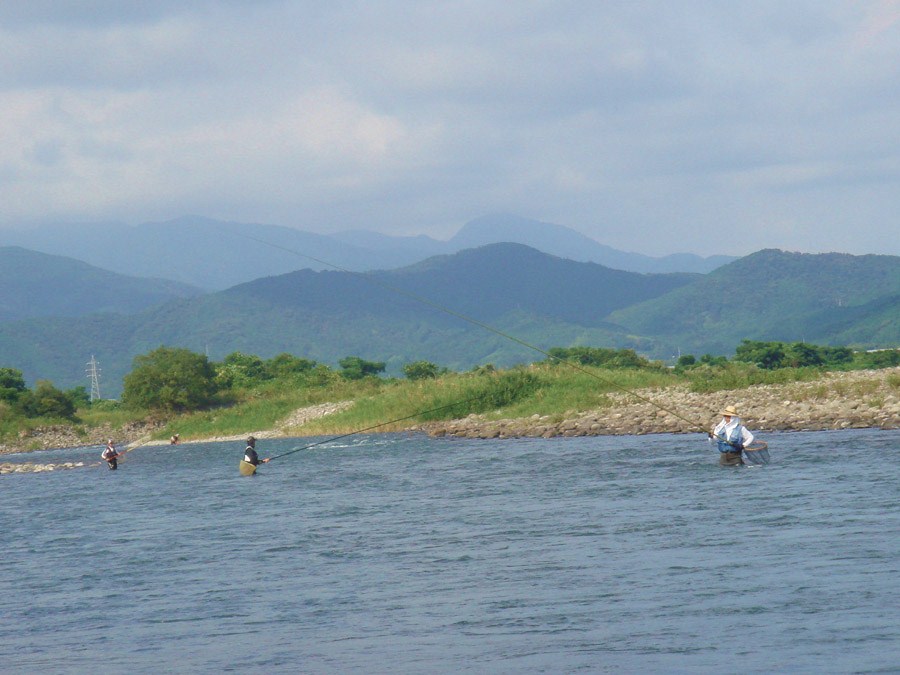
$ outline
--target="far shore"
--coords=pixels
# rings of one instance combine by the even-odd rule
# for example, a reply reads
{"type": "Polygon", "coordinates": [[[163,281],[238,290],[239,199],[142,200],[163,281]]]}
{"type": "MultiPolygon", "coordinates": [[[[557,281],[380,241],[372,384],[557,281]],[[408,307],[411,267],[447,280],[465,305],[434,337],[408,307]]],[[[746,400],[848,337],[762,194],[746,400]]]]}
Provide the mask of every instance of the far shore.
{"type": "MultiPolygon", "coordinates": [[[[735,406],[743,421],[753,432],[869,428],[900,429],[900,368],[877,370],[826,373],[821,379],[810,382],[755,386],[744,389],[703,394],[692,393],[682,386],[637,391],[641,399],[625,392],[609,395],[615,403],[609,407],[551,415],[534,414],[525,418],[495,419],[487,415],[471,415],[462,419],[424,424],[411,423],[407,429],[432,435],[490,439],[524,437],[556,437],[666,433],[699,433],[711,429],[718,420],[723,407],[735,406]]],[[[149,440],[160,429],[145,425],[134,425],[123,429],[95,429],[89,442],[66,426],[43,428],[10,444],[0,446],[0,454],[78,447],[103,446],[109,437],[123,448],[169,444],[169,439],[149,440]]],[[[181,443],[220,442],[241,442],[251,434],[259,439],[307,436],[303,429],[308,422],[350,407],[353,402],[321,404],[300,409],[270,429],[251,430],[238,434],[182,439],[181,443]]]]}
{"type": "Polygon", "coordinates": [[[473,415],[461,420],[432,423],[421,427],[431,435],[476,438],[537,437],[613,435],[637,435],[659,433],[695,433],[710,430],[720,420],[720,411],[727,406],[735,406],[744,424],[754,432],[777,431],[808,431],[865,428],[900,429],[900,368],[827,373],[820,380],[779,385],[760,385],[744,389],[703,394],[693,393],[681,386],[655,390],[639,390],[641,400],[627,393],[611,394],[614,406],[595,410],[574,411],[558,416],[533,415],[528,418],[492,420],[483,415],[473,415]]]}

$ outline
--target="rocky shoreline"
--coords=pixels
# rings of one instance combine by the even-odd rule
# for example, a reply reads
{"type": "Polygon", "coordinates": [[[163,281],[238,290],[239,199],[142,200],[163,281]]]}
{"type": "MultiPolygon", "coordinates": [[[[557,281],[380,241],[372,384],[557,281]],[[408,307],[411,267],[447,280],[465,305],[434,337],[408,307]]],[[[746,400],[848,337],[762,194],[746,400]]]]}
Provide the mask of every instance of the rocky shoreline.
{"type": "Polygon", "coordinates": [[[430,435],[473,438],[558,437],[605,435],[637,435],[657,433],[696,433],[711,429],[720,418],[719,413],[726,405],[735,405],[746,426],[755,431],[806,431],[857,428],[900,429],[900,368],[829,373],[816,381],[751,387],[744,389],[703,394],[693,393],[682,387],[636,391],[641,399],[627,393],[610,394],[610,406],[586,411],[570,411],[562,415],[544,416],[536,414],[526,418],[493,420],[484,415],[471,415],[464,419],[432,423],[419,427],[430,435]]]}
{"type": "MultiPolygon", "coordinates": [[[[560,437],[665,433],[698,433],[710,428],[719,420],[719,411],[730,404],[736,407],[745,424],[755,432],[776,431],[806,431],[857,428],[900,429],[900,368],[828,373],[816,381],[756,386],[738,390],[701,394],[690,392],[684,386],[636,391],[639,397],[624,392],[608,395],[610,405],[597,409],[511,419],[492,419],[485,415],[471,415],[462,419],[410,426],[408,430],[423,432],[436,437],[444,436],[487,439],[529,437],[560,437]]],[[[147,441],[148,435],[161,428],[161,424],[140,424],[114,430],[105,428],[91,431],[97,440],[89,444],[70,427],[51,427],[35,430],[14,446],[0,446],[0,454],[42,449],[98,446],[98,454],[108,436],[127,448],[143,445],[161,445],[169,441],[147,441]]],[[[191,440],[195,442],[237,441],[251,434],[261,439],[304,435],[302,426],[311,420],[349,408],[354,402],[346,401],[302,408],[277,424],[275,428],[234,435],[191,440]]],[[[77,464],[0,463],[0,473],[76,468],[77,464]]]]}

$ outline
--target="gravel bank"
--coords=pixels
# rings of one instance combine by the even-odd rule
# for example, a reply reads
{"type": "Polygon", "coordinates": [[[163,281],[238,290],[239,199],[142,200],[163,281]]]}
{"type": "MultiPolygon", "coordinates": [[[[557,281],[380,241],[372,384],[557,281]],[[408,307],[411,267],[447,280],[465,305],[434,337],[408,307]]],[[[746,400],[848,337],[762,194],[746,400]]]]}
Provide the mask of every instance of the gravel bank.
{"type": "Polygon", "coordinates": [[[551,416],[533,415],[527,418],[490,420],[483,415],[472,415],[464,419],[423,425],[421,429],[434,436],[453,436],[473,438],[540,437],[607,435],[634,435],[656,433],[693,433],[712,428],[720,418],[718,413],[727,405],[735,405],[746,426],[755,431],[821,430],[855,428],[900,429],[900,368],[830,373],[815,382],[757,386],[739,390],[700,394],[690,392],[684,387],[641,390],[636,392],[653,403],[645,402],[625,393],[609,395],[613,406],[585,411],[571,411],[564,415],[551,416]]]}
{"type": "MultiPolygon", "coordinates": [[[[611,406],[585,411],[573,411],[553,416],[536,414],[526,418],[492,420],[483,415],[472,415],[462,419],[410,427],[430,435],[489,439],[496,438],[613,435],[635,435],[657,433],[695,433],[712,427],[719,419],[719,410],[728,405],[735,405],[745,424],[754,432],[862,428],[900,429],[900,368],[830,373],[815,382],[757,386],[744,389],[703,394],[692,393],[684,387],[641,390],[636,392],[652,404],[625,393],[611,394],[611,406]]],[[[0,454],[40,449],[97,446],[98,457],[106,438],[113,437],[119,446],[160,445],[169,441],[146,441],[147,436],[162,426],[142,424],[116,430],[107,429],[91,430],[92,442],[86,443],[84,434],[63,426],[38,429],[9,446],[0,446],[0,454]]],[[[353,405],[352,401],[316,405],[300,409],[271,428],[234,435],[192,440],[185,442],[243,441],[249,434],[261,439],[300,435],[304,424],[311,420],[341,411],[353,405]]],[[[77,467],[69,464],[22,464],[0,463],[0,473],[19,471],[47,471],[77,467]]]]}

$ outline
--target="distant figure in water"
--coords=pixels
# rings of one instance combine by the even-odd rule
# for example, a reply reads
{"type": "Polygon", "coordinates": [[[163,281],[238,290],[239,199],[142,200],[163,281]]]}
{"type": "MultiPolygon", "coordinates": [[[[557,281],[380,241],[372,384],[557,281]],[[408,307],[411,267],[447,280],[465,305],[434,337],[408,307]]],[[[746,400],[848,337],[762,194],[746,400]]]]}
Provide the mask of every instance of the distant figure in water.
{"type": "Polygon", "coordinates": [[[753,442],[754,436],[747,428],[743,426],[734,406],[728,406],[721,413],[722,419],[709,435],[710,441],[716,440],[720,455],[719,464],[723,466],[743,465],[742,454],[743,448],[753,442]]]}
{"type": "Polygon", "coordinates": [[[174,445],[179,443],[179,434],[175,434],[171,437],[170,442],[170,444],[174,445]]]}
{"type": "Polygon", "coordinates": [[[114,446],[113,440],[109,439],[106,447],[101,456],[107,463],[110,470],[117,470],[117,458],[119,454],[114,446]]]}
{"type": "Polygon", "coordinates": [[[268,458],[260,460],[255,449],[255,445],[256,439],[251,435],[247,440],[247,446],[245,452],[244,461],[257,467],[261,463],[267,463],[271,460],[268,458]]]}

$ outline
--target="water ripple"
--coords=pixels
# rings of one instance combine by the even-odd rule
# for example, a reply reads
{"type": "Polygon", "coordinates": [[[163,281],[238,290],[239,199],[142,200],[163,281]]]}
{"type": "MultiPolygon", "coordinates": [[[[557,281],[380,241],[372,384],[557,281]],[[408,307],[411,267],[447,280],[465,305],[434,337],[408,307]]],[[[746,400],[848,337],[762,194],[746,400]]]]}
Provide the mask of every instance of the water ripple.
{"type": "MultiPolygon", "coordinates": [[[[721,469],[705,441],[691,436],[473,441],[404,435],[368,437],[287,457],[244,479],[235,470],[241,446],[221,443],[139,449],[114,473],[98,467],[60,473],[4,476],[0,514],[0,671],[7,672],[268,672],[682,672],[686,673],[889,672],[900,663],[900,563],[900,484],[886,454],[897,454],[900,432],[851,431],[768,435],[774,463],[751,469],[721,469]]],[[[95,461],[94,451],[77,449],[48,454],[42,461],[95,461]]],[[[296,448],[297,439],[263,441],[266,454],[296,448]]]]}

